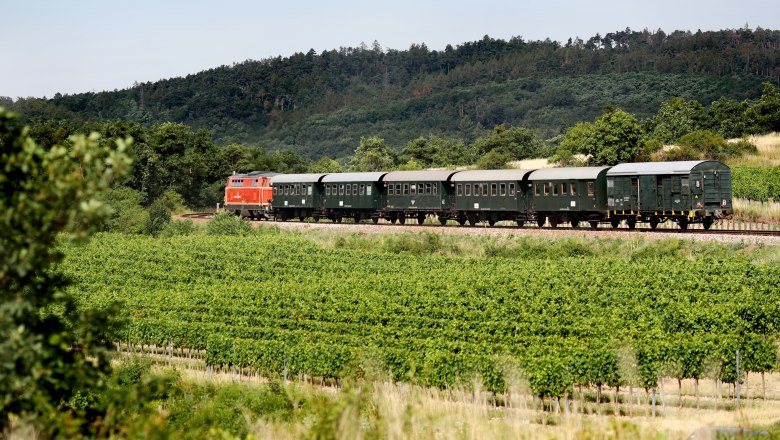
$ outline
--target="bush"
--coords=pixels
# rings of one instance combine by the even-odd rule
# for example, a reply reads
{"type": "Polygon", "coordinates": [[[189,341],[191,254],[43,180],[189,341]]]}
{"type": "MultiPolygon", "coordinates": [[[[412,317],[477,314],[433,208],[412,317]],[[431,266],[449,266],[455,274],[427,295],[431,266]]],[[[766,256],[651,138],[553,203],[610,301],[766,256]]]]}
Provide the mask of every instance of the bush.
{"type": "Polygon", "coordinates": [[[165,237],[184,236],[191,235],[196,232],[197,228],[196,224],[191,220],[175,220],[166,224],[160,232],[159,235],[161,237],[165,237]]]}
{"type": "Polygon", "coordinates": [[[209,235],[232,235],[245,236],[253,234],[253,228],[247,221],[228,212],[223,211],[216,214],[206,225],[206,233],[209,235]]]}
{"type": "Polygon", "coordinates": [[[158,199],[151,205],[144,228],[146,233],[153,236],[158,236],[160,232],[167,224],[171,222],[171,213],[162,200],[158,199]]]}
{"type": "Polygon", "coordinates": [[[141,205],[143,195],[139,192],[127,187],[120,187],[106,192],[101,200],[113,209],[111,216],[106,220],[104,228],[107,231],[128,234],[138,234],[143,233],[147,220],[148,215],[141,205]]]}

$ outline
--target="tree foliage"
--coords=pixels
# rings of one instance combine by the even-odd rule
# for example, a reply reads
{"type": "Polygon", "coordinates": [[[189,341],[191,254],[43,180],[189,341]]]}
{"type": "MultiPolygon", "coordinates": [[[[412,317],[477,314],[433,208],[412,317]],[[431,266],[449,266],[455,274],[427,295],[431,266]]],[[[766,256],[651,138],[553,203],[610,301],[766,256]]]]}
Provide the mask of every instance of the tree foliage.
{"type": "Polygon", "coordinates": [[[110,213],[110,207],[95,197],[128,170],[129,158],[125,153],[127,142],[120,141],[113,148],[100,144],[98,135],[72,136],[48,149],[36,144],[30,137],[28,129],[18,124],[14,115],[0,108],[0,248],[4,249],[0,257],[0,402],[0,432],[8,427],[9,417],[15,416],[39,425],[50,435],[71,436],[80,429],[85,421],[93,421],[97,417],[88,401],[83,404],[76,404],[80,397],[96,390],[111,367],[106,356],[115,322],[113,308],[89,309],[77,308],[73,297],[62,289],[68,283],[56,265],[63,256],[55,249],[59,234],[64,234],[63,240],[82,239],[98,228],[110,213]]]}
{"type": "Polygon", "coordinates": [[[609,109],[593,123],[579,123],[572,128],[568,130],[558,149],[558,158],[563,162],[570,162],[573,154],[582,154],[586,156],[589,164],[598,166],[613,165],[629,161],[641,152],[640,142],[643,135],[643,130],[634,116],[624,111],[617,109],[609,109]]]}

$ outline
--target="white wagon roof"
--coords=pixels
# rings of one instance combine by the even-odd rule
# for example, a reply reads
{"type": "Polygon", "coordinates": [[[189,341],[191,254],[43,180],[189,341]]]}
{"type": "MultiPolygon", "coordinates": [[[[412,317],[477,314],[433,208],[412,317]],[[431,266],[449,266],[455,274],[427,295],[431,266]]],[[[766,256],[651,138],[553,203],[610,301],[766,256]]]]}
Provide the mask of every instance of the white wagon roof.
{"type": "Polygon", "coordinates": [[[322,178],[321,182],[325,183],[354,182],[378,182],[388,172],[358,172],[356,173],[337,173],[329,174],[322,178]]]}
{"type": "Polygon", "coordinates": [[[608,172],[608,176],[635,175],[679,174],[690,174],[693,168],[701,164],[710,161],[700,160],[698,161],[684,161],[662,162],[627,163],[616,165],[608,172]]]}
{"type": "Polygon", "coordinates": [[[502,170],[474,170],[462,171],[454,175],[450,181],[457,182],[491,181],[520,181],[527,177],[527,175],[535,170],[511,169],[504,169],[502,170]]]}
{"type": "Polygon", "coordinates": [[[448,181],[452,175],[458,173],[458,171],[448,170],[416,170],[414,171],[396,171],[387,173],[383,178],[382,181],[387,182],[407,182],[430,181],[448,181]]]}
{"type": "Polygon", "coordinates": [[[609,169],[609,167],[571,167],[567,168],[548,168],[536,170],[530,175],[529,180],[534,181],[561,180],[580,180],[595,179],[604,171],[609,169]]]}

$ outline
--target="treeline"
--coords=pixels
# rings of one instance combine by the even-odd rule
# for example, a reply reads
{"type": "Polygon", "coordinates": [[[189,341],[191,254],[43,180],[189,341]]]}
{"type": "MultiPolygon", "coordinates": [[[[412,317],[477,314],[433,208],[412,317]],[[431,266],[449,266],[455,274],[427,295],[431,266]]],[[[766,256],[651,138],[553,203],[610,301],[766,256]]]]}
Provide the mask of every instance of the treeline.
{"type": "Polygon", "coordinates": [[[196,130],[182,123],[167,122],[146,127],[138,123],[121,121],[77,124],[64,121],[49,121],[31,126],[30,137],[45,148],[66,144],[72,134],[98,132],[105,143],[113,143],[115,139],[134,138],[130,153],[134,161],[132,171],[124,180],[115,183],[115,205],[125,206],[124,201],[131,200],[133,205],[149,206],[167,193],[168,207],[174,209],[178,205],[194,208],[213,206],[223,199],[225,179],[229,174],[260,170],[288,173],[392,170],[400,169],[449,168],[474,165],[478,168],[489,169],[503,168],[511,161],[532,158],[550,157],[564,164],[609,165],[627,161],[708,159],[725,160],[756,148],[748,142],[726,142],[727,138],[780,130],[780,92],[771,84],[765,83],[762,95],[754,101],[737,101],[721,98],[706,107],[697,101],[676,98],[663,102],[655,115],[642,120],[621,109],[608,108],[593,122],[579,122],[562,135],[545,141],[529,128],[500,124],[467,141],[433,134],[417,135],[399,149],[377,136],[362,137],[350,147],[351,155],[337,160],[326,156],[313,161],[292,150],[270,151],[260,146],[232,143],[226,146],[219,146],[207,130],[196,130]],[[679,144],[677,148],[662,148],[668,144],[679,144]]]}
{"type": "Polygon", "coordinates": [[[378,135],[397,147],[426,132],[449,137],[457,136],[468,143],[475,133],[502,123],[532,127],[540,137],[552,137],[580,120],[597,117],[605,105],[615,105],[646,118],[661,102],[676,96],[708,103],[722,96],[737,100],[757,97],[759,81],[779,82],[780,76],[780,31],[743,29],[693,33],[625,30],[583,39],[576,38],[564,44],[553,41],[526,41],[518,36],[507,41],[490,37],[437,51],[417,43],[406,50],[383,49],[378,42],[370,46],[307,53],[224,66],[180,78],[138,84],[126,90],[59,96],[48,99],[0,100],[26,116],[28,121],[62,119],[78,122],[122,119],[149,125],[170,121],[210,130],[220,142],[261,143],[270,149],[292,149],[309,158],[345,156],[361,136],[378,135]]]}

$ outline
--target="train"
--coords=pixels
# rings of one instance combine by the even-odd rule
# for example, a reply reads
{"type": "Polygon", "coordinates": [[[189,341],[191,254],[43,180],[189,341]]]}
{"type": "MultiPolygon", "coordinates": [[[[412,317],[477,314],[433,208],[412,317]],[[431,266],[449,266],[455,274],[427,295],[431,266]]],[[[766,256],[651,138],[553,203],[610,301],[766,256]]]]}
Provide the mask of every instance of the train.
{"type": "Polygon", "coordinates": [[[665,222],[675,222],[683,231],[696,222],[708,230],[716,220],[728,217],[733,213],[731,171],[727,165],[713,160],[625,163],[609,167],[584,167],[486,170],[434,170],[334,173],[283,174],[259,171],[228,176],[225,190],[224,209],[246,217],[279,221],[311,219],[316,222],[324,218],[337,223],[350,218],[355,222],[384,220],[394,223],[416,222],[422,224],[429,218],[436,219],[442,226],[451,221],[461,225],[482,223],[492,226],[501,221],[514,222],[521,228],[526,224],[555,227],[565,224],[575,227],[586,225],[596,229],[603,223],[615,228],[622,224],[633,230],[639,222],[648,223],[652,229],[665,222]]]}

